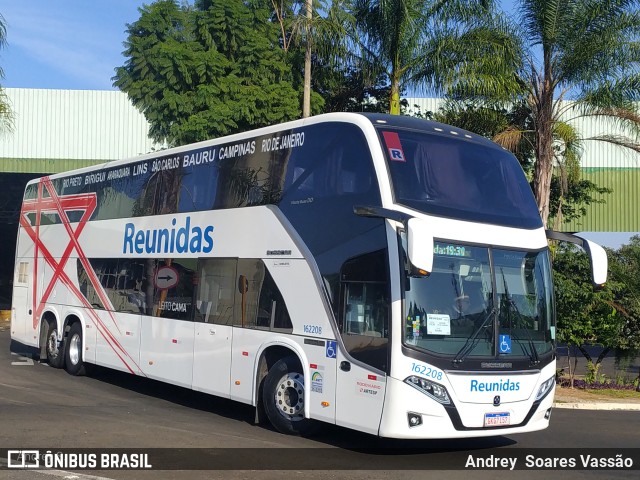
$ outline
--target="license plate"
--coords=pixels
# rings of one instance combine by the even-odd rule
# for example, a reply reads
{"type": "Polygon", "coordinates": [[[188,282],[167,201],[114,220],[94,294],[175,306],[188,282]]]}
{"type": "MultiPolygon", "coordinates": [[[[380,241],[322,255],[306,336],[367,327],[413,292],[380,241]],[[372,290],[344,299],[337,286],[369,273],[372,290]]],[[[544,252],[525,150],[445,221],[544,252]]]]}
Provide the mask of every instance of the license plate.
{"type": "Polygon", "coordinates": [[[507,412],[503,413],[486,413],[484,417],[484,426],[486,427],[501,426],[510,424],[510,413],[507,412]]]}

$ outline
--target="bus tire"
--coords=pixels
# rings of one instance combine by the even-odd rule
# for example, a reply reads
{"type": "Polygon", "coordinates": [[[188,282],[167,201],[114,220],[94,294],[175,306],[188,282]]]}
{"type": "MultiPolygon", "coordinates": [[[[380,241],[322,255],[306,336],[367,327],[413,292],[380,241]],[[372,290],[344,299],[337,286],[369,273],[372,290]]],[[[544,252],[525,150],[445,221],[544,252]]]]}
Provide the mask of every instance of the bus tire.
{"type": "Polygon", "coordinates": [[[83,356],[83,348],[82,327],[79,322],[75,322],[71,326],[67,336],[65,350],[65,368],[68,373],[75,376],[80,376],[85,375],[85,365],[82,358],[83,356]]]}
{"type": "Polygon", "coordinates": [[[308,435],[315,430],[315,421],[304,418],[304,404],[305,400],[304,387],[304,377],[300,363],[296,357],[290,356],[279,360],[270,368],[264,381],[263,396],[263,403],[266,414],[273,427],[281,433],[299,435],[308,435]]]}
{"type": "Polygon", "coordinates": [[[57,341],[58,333],[57,322],[54,320],[50,320],[46,322],[47,329],[46,338],[46,356],[47,362],[51,367],[58,368],[62,368],[64,360],[64,340],[61,341],[59,345],[57,341]]]}

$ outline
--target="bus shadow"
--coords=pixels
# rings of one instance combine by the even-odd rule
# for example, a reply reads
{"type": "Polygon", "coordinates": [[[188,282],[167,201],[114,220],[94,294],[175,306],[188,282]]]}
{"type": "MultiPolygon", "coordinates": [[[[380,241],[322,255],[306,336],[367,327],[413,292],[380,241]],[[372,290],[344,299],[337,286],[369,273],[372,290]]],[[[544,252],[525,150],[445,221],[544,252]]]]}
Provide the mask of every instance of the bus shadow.
{"type": "MultiPolygon", "coordinates": [[[[320,449],[329,446],[364,456],[364,458],[400,458],[413,457],[410,464],[424,457],[424,461],[436,454],[441,454],[495,449],[514,445],[519,442],[504,436],[476,438],[454,439],[405,440],[383,438],[342,427],[318,422],[318,428],[308,439],[320,449]]],[[[146,396],[155,398],[188,408],[212,414],[251,425],[255,425],[255,411],[252,406],[178,386],[98,366],[91,366],[88,377],[94,380],[146,396]]],[[[11,340],[10,352],[39,361],[39,350],[11,340]]],[[[268,422],[263,422],[255,428],[262,428],[280,435],[268,422]]]]}
{"type": "Polygon", "coordinates": [[[364,453],[374,453],[388,455],[409,455],[433,453],[459,452],[468,451],[500,448],[514,445],[518,442],[510,438],[502,436],[456,439],[424,439],[420,440],[383,438],[333,425],[322,426],[321,432],[312,438],[314,439],[341,448],[364,453]]]}
{"type": "MultiPolygon", "coordinates": [[[[499,448],[514,445],[517,441],[504,436],[458,439],[404,440],[382,438],[342,427],[318,422],[318,427],[315,433],[308,437],[312,441],[351,451],[365,453],[374,453],[384,455],[399,455],[454,452],[499,448]]],[[[92,367],[90,378],[144,395],[164,400],[175,404],[235,420],[251,425],[255,425],[255,412],[252,406],[181,387],[146,378],[138,377],[125,373],[101,367],[92,367]]],[[[263,422],[258,427],[278,433],[269,423],[263,422]]]]}
{"type": "Polygon", "coordinates": [[[143,395],[155,398],[185,407],[252,424],[254,423],[254,408],[249,405],[182,387],[152,379],[137,376],[103,367],[92,365],[87,376],[95,380],[134,392],[143,395]]]}

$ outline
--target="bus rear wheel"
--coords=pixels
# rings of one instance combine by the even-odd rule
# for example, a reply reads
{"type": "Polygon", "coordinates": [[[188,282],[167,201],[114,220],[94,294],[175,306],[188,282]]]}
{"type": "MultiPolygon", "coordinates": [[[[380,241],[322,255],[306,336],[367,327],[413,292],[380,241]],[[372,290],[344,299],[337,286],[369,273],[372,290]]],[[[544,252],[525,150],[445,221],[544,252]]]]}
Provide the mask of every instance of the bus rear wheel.
{"type": "Polygon", "coordinates": [[[304,378],[300,364],[297,358],[290,356],[279,360],[270,368],[264,382],[263,395],[263,403],[265,411],[269,420],[276,430],[286,434],[307,435],[315,431],[315,422],[304,417],[304,405],[305,401],[304,378]]]}
{"type": "Polygon", "coordinates": [[[58,332],[57,323],[55,320],[51,320],[46,323],[47,330],[46,337],[46,358],[49,365],[55,368],[61,368],[63,365],[64,354],[63,356],[63,340],[58,344],[58,332]]]}
{"type": "Polygon", "coordinates": [[[80,376],[85,374],[85,365],[82,358],[83,356],[83,347],[82,328],[80,323],[77,322],[72,324],[67,336],[65,352],[65,368],[68,373],[75,376],[80,376]]]}

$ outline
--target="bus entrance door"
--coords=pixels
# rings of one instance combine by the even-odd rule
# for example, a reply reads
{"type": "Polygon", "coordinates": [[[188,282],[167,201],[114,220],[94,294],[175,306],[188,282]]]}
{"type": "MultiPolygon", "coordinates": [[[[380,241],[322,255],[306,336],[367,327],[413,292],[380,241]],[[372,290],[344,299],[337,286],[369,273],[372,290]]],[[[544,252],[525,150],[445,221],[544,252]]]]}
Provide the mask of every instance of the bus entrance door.
{"type": "Polygon", "coordinates": [[[380,375],[349,360],[342,352],[337,351],[337,360],[336,424],[376,435],[379,429],[385,395],[386,377],[380,375]]]}

